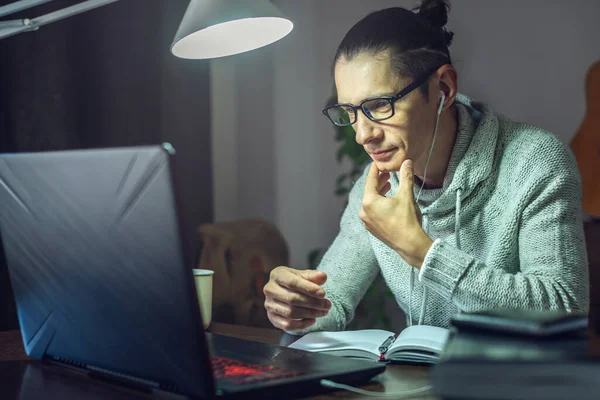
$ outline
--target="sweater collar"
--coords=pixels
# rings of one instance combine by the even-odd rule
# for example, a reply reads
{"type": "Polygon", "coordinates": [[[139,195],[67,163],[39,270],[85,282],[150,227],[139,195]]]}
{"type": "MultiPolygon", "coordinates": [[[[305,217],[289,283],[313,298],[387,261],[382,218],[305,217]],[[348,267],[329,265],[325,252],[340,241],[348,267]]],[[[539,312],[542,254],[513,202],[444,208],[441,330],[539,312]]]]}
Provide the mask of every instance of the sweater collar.
{"type": "MultiPolygon", "coordinates": [[[[456,208],[456,193],[460,191],[461,200],[467,198],[479,184],[489,176],[493,168],[499,124],[497,116],[483,103],[476,102],[464,95],[456,94],[456,105],[458,112],[458,128],[457,137],[453,149],[444,181],[441,195],[433,190],[423,190],[421,197],[425,202],[430,204],[422,209],[422,213],[433,212],[446,212],[456,208]],[[428,194],[438,197],[432,202],[427,202],[428,194]]],[[[417,186],[415,193],[419,191],[417,186]]]]}

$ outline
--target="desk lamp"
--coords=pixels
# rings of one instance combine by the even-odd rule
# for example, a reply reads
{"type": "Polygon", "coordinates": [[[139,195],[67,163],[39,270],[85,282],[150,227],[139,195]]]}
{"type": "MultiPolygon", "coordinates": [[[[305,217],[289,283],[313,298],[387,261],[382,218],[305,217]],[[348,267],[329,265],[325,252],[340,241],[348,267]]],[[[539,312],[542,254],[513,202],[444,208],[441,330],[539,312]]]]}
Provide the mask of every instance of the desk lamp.
{"type": "MultiPolygon", "coordinates": [[[[202,59],[222,57],[252,50],[272,43],[286,36],[294,26],[269,0],[191,0],[174,39],[171,50],[175,56],[188,59],[202,59]]],[[[0,21],[0,39],[15,35],[22,32],[35,31],[47,24],[115,2],[120,0],[88,0],[32,19],[0,21]]],[[[20,0],[0,7],[0,18],[8,15],[46,3],[53,0],[20,0]]]]}

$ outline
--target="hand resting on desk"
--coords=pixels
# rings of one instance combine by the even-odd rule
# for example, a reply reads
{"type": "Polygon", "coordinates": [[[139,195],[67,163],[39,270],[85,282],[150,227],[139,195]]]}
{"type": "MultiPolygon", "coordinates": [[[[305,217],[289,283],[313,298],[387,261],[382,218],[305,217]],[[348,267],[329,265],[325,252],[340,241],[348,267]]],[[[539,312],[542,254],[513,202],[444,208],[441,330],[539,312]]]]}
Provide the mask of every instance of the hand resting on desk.
{"type": "Polygon", "coordinates": [[[325,298],[325,292],[321,286],[325,283],[327,276],[324,272],[312,270],[299,270],[280,266],[271,271],[270,279],[263,289],[265,296],[265,306],[269,320],[276,327],[289,332],[301,330],[311,326],[316,322],[316,318],[326,316],[331,306],[331,302],[325,298]]]}

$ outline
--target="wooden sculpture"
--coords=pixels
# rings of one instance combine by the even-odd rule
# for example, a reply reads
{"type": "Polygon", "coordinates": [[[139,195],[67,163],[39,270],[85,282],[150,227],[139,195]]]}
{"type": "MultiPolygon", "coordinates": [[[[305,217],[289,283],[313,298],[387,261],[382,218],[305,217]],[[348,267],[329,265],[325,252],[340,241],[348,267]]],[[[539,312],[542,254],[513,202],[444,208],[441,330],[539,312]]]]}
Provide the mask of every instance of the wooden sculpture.
{"type": "Polygon", "coordinates": [[[600,218],[600,61],[598,61],[588,70],[586,81],[586,101],[587,105],[584,119],[579,129],[571,143],[571,148],[575,155],[578,165],[582,180],[583,192],[583,208],[586,213],[595,218],[600,218]]]}

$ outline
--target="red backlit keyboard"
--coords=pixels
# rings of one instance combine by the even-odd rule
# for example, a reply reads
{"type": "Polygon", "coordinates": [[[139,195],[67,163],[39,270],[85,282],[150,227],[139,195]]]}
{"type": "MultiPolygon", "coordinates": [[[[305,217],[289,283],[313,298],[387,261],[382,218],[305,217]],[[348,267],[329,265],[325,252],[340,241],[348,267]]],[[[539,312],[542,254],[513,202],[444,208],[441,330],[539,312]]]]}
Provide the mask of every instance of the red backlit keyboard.
{"type": "Polygon", "coordinates": [[[223,357],[212,357],[212,363],[215,380],[227,380],[235,384],[247,384],[265,381],[275,379],[289,378],[299,376],[300,372],[290,371],[270,365],[266,365],[250,363],[223,357]]]}

